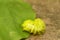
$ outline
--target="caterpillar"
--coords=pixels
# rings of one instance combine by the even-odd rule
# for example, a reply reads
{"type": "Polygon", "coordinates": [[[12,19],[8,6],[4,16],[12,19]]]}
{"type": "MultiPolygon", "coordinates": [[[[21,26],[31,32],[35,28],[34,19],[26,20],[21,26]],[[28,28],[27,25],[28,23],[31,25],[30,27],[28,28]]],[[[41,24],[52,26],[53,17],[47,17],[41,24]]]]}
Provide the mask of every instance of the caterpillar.
{"type": "Polygon", "coordinates": [[[34,20],[27,20],[23,22],[22,26],[23,30],[24,30],[31,33],[36,34],[42,34],[40,33],[45,31],[45,24],[43,20],[39,18],[38,18],[34,20]]]}

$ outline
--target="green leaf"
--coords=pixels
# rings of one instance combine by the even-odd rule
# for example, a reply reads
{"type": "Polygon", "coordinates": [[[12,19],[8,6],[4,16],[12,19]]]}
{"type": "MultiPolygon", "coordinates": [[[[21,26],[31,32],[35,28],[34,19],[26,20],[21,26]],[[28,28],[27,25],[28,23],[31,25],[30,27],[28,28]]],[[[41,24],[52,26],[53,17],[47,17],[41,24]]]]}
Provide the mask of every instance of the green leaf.
{"type": "Polygon", "coordinates": [[[21,0],[0,0],[0,40],[18,40],[23,38],[27,38],[30,34],[26,32],[25,33],[22,29],[21,23],[22,24],[24,20],[30,19],[34,20],[32,19],[35,19],[35,15],[30,4],[26,3],[21,0]]]}

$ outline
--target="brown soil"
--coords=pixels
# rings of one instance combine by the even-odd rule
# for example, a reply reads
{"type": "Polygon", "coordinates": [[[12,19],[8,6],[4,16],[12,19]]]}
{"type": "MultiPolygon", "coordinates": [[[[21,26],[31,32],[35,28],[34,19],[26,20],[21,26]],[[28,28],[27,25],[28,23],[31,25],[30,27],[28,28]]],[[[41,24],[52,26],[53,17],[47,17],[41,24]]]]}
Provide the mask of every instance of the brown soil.
{"type": "Polygon", "coordinates": [[[24,0],[31,4],[33,9],[35,10],[36,14],[37,17],[41,18],[45,21],[46,25],[46,31],[44,35],[35,35],[37,36],[32,35],[26,40],[60,40],[60,0],[24,0]]]}

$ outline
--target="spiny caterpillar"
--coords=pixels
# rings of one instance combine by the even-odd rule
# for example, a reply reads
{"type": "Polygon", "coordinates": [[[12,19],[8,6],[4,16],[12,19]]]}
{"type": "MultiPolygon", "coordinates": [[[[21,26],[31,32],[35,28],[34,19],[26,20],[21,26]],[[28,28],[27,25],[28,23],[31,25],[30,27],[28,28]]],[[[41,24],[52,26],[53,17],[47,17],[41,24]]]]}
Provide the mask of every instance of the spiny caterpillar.
{"type": "Polygon", "coordinates": [[[34,20],[28,20],[24,21],[22,25],[23,29],[24,30],[34,34],[42,34],[40,33],[45,31],[45,23],[39,18],[38,18],[34,20]]]}

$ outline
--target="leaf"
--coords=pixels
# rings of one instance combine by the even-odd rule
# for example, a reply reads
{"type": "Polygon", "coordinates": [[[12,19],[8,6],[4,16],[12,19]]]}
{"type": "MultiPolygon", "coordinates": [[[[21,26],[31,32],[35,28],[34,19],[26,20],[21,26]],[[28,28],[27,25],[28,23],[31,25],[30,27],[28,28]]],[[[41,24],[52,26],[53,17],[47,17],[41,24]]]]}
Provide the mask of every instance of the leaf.
{"type": "Polygon", "coordinates": [[[35,15],[30,4],[26,3],[21,0],[0,0],[0,40],[18,40],[23,38],[27,38],[30,34],[26,32],[23,32],[22,27],[21,25],[24,20],[31,19],[33,20],[35,17],[35,15]]]}

